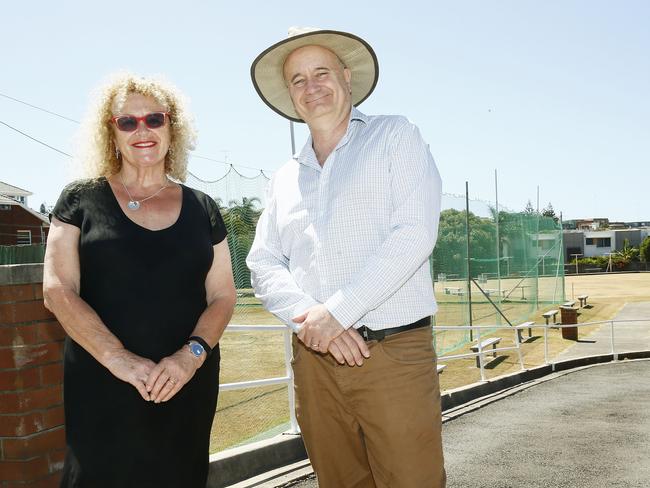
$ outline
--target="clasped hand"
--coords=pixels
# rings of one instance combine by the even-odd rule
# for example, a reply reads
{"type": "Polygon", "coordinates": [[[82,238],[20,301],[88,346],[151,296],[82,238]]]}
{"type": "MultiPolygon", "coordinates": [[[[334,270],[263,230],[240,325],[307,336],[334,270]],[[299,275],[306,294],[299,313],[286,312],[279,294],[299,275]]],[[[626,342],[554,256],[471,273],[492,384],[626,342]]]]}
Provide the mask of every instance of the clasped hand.
{"type": "Polygon", "coordinates": [[[172,355],[164,358],[157,364],[150,360],[137,355],[127,350],[123,350],[113,355],[106,365],[110,372],[118,378],[134,386],[145,400],[157,403],[168,401],[191,379],[201,364],[201,360],[192,356],[188,350],[183,348],[172,355]]]}
{"type": "Polygon", "coordinates": [[[292,320],[301,326],[297,336],[308,348],[321,353],[330,353],[341,364],[355,365],[362,366],[364,358],[370,358],[370,352],[364,340],[354,328],[344,329],[324,305],[320,304],[310,308],[302,314],[292,320]]]}

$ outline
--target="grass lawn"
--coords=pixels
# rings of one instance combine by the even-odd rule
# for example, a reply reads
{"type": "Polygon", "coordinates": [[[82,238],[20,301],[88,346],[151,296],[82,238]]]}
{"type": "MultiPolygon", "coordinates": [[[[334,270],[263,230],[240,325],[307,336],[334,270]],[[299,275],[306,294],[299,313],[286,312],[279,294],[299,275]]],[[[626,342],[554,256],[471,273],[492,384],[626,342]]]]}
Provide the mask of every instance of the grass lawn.
{"type": "MultiPolygon", "coordinates": [[[[211,452],[216,452],[252,439],[264,432],[268,432],[289,421],[287,388],[282,384],[245,390],[224,392],[220,394],[211,440],[211,452]]],[[[282,376],[286,373],[283,332],[226,332],[220,343],[222,357],[220,383],[226,383],[282,376]]],[[[589,295],[590,308],[579,309],[579,323],[612,319],[627,302],[650,301],[650,276],[646,273],[632,274],[584,275],[565,277],[565,295],[567,299],[584,294],[589,295]]],[[[441,390],[447,390],[480,381],[480,373],[473,358],[459,360],[445,361],[447,368],[440,376],[441,390]]],[[[558,306],[542,305],[537,309],[527,295],[523,301],[519,288],[512,293],[510,302],[501,304],[504,314],[510,319],[523,317],[518,323],[526,319],[544,324],[542,313],[558,306]]],[[[435,288],[441,305],[435,321],[440,325],[469,323],[462,297],[445,295],[442,289],[435,288]]],[[[231,324],[278,324],[278,320],[262,309],[258,302],[247,294],[239,300],[244,303],[237,307],[231,324]]],[[[525,368],[544,364],[543,329],[533,329],[533,338],[521,346],[525,368]]],[[[518,371],[520,366],[516,351],[505,351],[486,368],[486,377],[490,378],[518,371]]],[[[458,354],[470,352],[466,342],[454,350],[453,345],[466,340],[464,332],[451,332],[439,339],[438,349],[450,350],[444,354],[458,354]]],[[[474,324],[494,324],[498,320],[496,310],[486,301],[473,304],[474,324]]],[[[560,330],[550,329],[549,334],[549,358],[551,359],[571,345],[573,341],[562,339],[560,330]]],[[[486,336],[503,338],[498,347],[507,347],[515,344],[514,331],[501,329],[486,336]]],[[[580,337],[586,335],[599,326],[579,328],[580,337]]],[[[554,285],[550,280],[547,289],[543,293],[547,296],[554,292],[554,285]]],[[[503,288],[507,289],[509,285],[502,280],[503,288]]],[[[541,283],[540,294],[545,286],[541,283]]]]}

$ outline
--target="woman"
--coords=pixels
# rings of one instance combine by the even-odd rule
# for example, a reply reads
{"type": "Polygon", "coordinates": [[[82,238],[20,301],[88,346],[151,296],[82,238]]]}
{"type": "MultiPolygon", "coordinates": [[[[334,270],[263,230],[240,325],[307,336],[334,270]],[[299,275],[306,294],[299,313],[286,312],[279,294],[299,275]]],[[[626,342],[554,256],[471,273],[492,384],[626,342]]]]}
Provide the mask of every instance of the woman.
{"type": "Polygon", "coordinates": [[[215,202],[208,196],[174,181],[183,181],[194,134],[182,100],[174,88],[156,80],[123,74],[105,87],[91,116],[87,162],[94,178],[67,185],[54,208],[45,258],[44,301],[68,333],[64,362],[64,390],[67,448],[62,487],[204,487],[207,481],[209,437],[217,402],[219,361],[218,341],[232,314],[235,293],[225,228],[215,202]]]}

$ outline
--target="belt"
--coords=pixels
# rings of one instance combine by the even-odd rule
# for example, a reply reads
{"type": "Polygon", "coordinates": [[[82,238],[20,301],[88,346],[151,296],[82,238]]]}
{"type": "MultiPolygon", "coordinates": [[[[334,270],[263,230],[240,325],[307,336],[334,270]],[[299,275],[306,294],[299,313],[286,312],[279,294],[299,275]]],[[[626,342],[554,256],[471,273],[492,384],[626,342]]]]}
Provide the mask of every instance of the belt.
{"type": "Polygon", "coordinates": [[[384,329],[375,331],[366,326],[362,326],[356,330],[363,337],[365,341],[375,340],[380,341],[386,337],[395,334],[432,325],[431,324],[431,317],[425,317],[415,322],[402,326],[384,329]]]}

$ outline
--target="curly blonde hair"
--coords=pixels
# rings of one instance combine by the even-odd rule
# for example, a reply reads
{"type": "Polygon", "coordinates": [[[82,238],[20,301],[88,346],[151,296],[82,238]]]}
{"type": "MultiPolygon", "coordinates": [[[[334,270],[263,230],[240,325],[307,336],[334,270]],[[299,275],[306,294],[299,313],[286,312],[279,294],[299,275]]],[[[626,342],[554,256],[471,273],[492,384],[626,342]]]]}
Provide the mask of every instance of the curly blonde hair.
{"type": "Polygon", "coordinates": [[[159,77],[143,77],[130,73],[118,73],[110,78],[108,82],[99,88],[92,98],[91,107],[80,131],[81,145],[79,163],[89,178],[108,177],[120,171],[122,163],[116,154],[111,121],[113,105],[122,106],[129,94],[139,94],[153,98],[169,112],[170,126],[170,147],[165,159],[165,171],[168,176],[178,181],[184,182],[186,178],[189,153],[195,146],[196,134],[192,118],[187,109],[186,99],[175,86],[159,77]]]}

